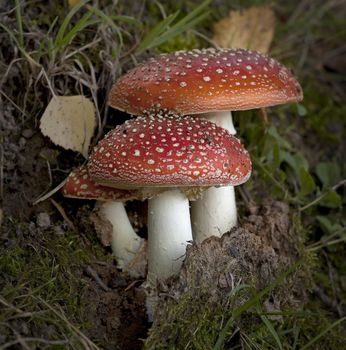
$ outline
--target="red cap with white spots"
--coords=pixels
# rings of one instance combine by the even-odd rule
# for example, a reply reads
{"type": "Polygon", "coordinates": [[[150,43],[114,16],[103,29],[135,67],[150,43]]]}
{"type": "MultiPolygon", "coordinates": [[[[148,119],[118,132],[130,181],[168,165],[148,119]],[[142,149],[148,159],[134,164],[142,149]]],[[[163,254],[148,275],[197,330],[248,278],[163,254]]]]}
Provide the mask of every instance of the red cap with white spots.
{"type": "Polygon", "coordinates": [[[181,115],[233,110],[245,110],[270,106],[291,102],[300,101],[303,97],[300,85],[288,69],[272,58],[260,53],[244,49],[205,49],[201,50],[183,51],[169,54],[163,54],[137,66],[121,77],[112,87],[108,100],[109,106],[136,115],[141,115],[154,110],[167,110],[181,115]]]}
{"type": "Polygon", "coordinates": [[[112,130],[95,148],[89,159],[88,170],[91,177],[97,182],[108,186],[123,187],[142,187],[199,186],[238,185],[247,181],[251,172],[251,162],[247,152],[236,138],[232,136],[229,132],[213,123],[206,120],[189,116],[182,117],[174,116],[157,116],[139,117],[128,121],[112,130]]]}
{"type": "Polygon", "coordinates": [[[70,198],[93,199],[103,201],[125,201],[137,198],[136,191],[126,190],[103,186],[96,183],[91,179],[88,173],[86,165],[84,165],[72,171],[67,178],[65,183],[62,189],[63,195],[70,198]]]}

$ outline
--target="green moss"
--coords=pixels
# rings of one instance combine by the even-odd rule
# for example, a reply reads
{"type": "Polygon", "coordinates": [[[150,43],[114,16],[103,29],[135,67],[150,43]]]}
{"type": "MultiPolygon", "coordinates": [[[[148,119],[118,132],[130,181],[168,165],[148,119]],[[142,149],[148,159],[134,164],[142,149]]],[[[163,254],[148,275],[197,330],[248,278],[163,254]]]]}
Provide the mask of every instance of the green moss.
{"type": "Polygon", "coordinates": [[[168,308],[166,316],[168,321],[160,325],[155,324],[155,332],[149,330],[149,336],[145,344],[145,349],[194,349],[199,350],[208,349],[212,349],[220,331],[223,320],[227,317],[228,313],[224,306],[216,303],[212,301],[210,295],[200,295],[197,301],[191,290],[189,291],[177,302],[171,302],[168,308]]]}
{"type": "MultiPolygon", "coordinates": [[[[100,252],[90,247],[86,249],[79,236],[72,232],[67,232],[63,234],[57,234],[52,231],[48,230],[43,233],[37,232],[37,237],[33,238],[28,236],[28,241],[20,246],[15,245],[6,250],[2,249],[0,256],[1,276],[0,282],[2,286],[1,290],[0,319],[0,333],[11,338],[12,331],[10,327],[16,327],[12,319],[25,317],[27,328],[32,332],[31,336],[42,337],[45,329],[49,329],[51,334],[47,337],[51,340],[68,339],[71,344],[79,345],[80,340],[70,324],[74,324],[81,328],[88,327],[83,304],[80,297],[87,283],[83,283],[83,272],[85,265],[94,261],[100,252]]],[[[29,227],[25,225],[20,225],[23,235],[29,235],[29,227]]],[[[60,348],[52,345],[43,345],[42,349],[60,348]]]]}
{"type": "Polygon", "coordinates": [[[188,32],[184,34],[173,38],[169,40],[163,44],[159,46],[156,50],[158,53],[171,52],[182,50],[189,50],[193,49],[200,48],[202,44],[200,39],[192,32],[188,32]]]}

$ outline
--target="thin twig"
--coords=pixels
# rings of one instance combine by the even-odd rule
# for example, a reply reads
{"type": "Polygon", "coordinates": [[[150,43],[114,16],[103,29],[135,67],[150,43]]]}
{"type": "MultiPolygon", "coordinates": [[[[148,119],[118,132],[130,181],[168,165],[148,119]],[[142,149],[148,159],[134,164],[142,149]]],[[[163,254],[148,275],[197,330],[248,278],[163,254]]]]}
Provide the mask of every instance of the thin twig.
{"type": "Polygon", "coordinates": [[[56,202],[56,201],[51,198],[50,199],[51,203],[52,203],[62,216],[63,218],[71,229],[74,231],[76,231],[76,229],[73,223],[68,217],[61,205],[56,202]]]}
{"type": "Polygon", "coordinates": [[[329,308],[333,310],[335,314],[336,314],[340,317],[342,317],[345,315],[345,311],[341,306],[336,300],[331,298],[325,293],[323,289],[316,285],[314,285],[313,289],[316,294],[321,301],[329,308]]]}
{"type": "Polygon", "coordinates": [[[86,269],[87,274],[95,280],[103,290],[107,292],[111,290],[110,288],[106,286],[106,285],[101,279],[98,274],[95,270],[90,267],[92,266],[88,266],[86,269]]]}
{"type": "MultiPolygon", "coordinates": [[[[23,345],[23,341],[24,343],[29,342],[33,342],[46,344],[57,345],[68,344],[68,340],[46,340],[48,339],[30,337],[24,338],[20,336],[17,335],[17,339],[13,341],[5,343],[6,344],[1,345],[1,349],[5,349],[17,344],[19,344],[23,345]]],[[[31,348],[24,347],[30,350],[31,348]]]]}
{"type": "Polygon", "coordinates": [[[27,118],[29,118],[29,115],[14,102],[7,94],[0,89],[0,93],[16,108],[19,112],[27,118]]]}
{"type": "Polygon", "coordinates": [[[3,193],[4,195],[3,188],[4,174],[3,170],[4,158],[4,150],[2,145],[0,145],[0,199],[2,202],[3,198],[3,193]]]}
{"type": "Polygon", "coordinates": [[[314,205],[318,203],[329,193],[333,191],[335,191],[340,187],[344,185],[346,185],[346,179],[344,179],[332,187],[326,192],[321,195],[311,202],[304,206],[299,209],[299,211],[303,211],[314,205]]]}
{"type": "Polygon", "coordinates": [[[66,179],[64,180],[54,188],[50,191],[46,193],[47,194],[41,196],[37,199],[32,202],[33,205],[35,205],[49,198],[55,193],[61,189],[64,185],[66,181],[66,179]]]}

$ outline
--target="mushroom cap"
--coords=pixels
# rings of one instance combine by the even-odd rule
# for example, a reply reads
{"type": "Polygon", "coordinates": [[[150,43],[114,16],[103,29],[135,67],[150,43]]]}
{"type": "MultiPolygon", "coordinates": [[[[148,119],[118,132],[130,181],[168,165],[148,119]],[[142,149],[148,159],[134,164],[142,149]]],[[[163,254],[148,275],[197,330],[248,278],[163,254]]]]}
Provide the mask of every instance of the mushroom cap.
{"type": "Polygon", "coordinates": [[[204,50],[181,51],[173,53],[160,55],[137,66],[121,77],[112,87],[107,103],[112,107],[134,115],[140,115],[145,114],[149,111],[166,110],[182,115],[231,110],[245,110],[270,106],[303,100],[302,90],[298,82],[288,69],[272,58],[254,51],[243,49],[202,49],[204,50]]]}
{"type": "Polygon", "coordinates": [[[65,183],[62,189],[63,195],[70,198],[89,199],[104,201],[125,201],[129,200],[138,199],[139,195],[136,191],[132,190],[117,189],[117,188],[100,185],[96,183],[90,177],[88,173],[86,165],[83,165],[73,170],[72,171],[67,178],[65,183]]]}
{"type": "Polygon", "coordinates": [[[213,123],[201,118],[156,115],[132,119],[127,121],[110,132],[98,144],[90,156],[87,166],[90,176],[97,182],[104,185],[124,188],[135,187],[169,187],[233,185],[238,185],[247,181],[251,172],[251,162],[247,152],[237,139],[226,130],[213,123]]]}

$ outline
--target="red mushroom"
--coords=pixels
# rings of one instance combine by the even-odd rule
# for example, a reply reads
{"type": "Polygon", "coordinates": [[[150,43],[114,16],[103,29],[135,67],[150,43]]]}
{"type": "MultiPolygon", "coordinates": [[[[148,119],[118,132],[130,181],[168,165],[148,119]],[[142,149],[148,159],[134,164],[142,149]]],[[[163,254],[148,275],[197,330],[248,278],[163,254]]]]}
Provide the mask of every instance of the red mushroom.
{"type": "Polygon", "coordinates": [[[244,182],[249,178],[251,171],[251,164],[248,154],[239,141],[225,130],[206,120],[189,117],[167,116],[163,117],[157,116],[140,117],[130,120],[119,126],[105,136],[98,144],[89,158],[88,169],[90,176],[97,182],[103,185],[124,188],[143,188],[163,187],[168,189],[149,200],[148,229],[148,279],[154,280],[167,278],[179,270],[185,251],[187,242],[192,239],[188,199],[178,188],[201,186],[238,185],[244,182]]]}
{"type": "MultiPolygon", "coordinates": [[[[230,133],[235,134],[230,111],[258,108],[299,101],[303,98],[300,85],[288,69],[269,56],[257,52],[244,49],[204,49],[202,50],[182,51],[158,56],[140,64],[119,79],[112,87],[108,101],[109,105],[120,110],[136,115],[144,114],[154,110],[166,110],[180,115],[205,113],[204,117],[227,129],[230,133]]],[[[211,235],[221,235],[237,223],[234,190],[231,186],[222,188],[212,188],[204,193],[204,197],[192,203],[192,210],[194,237],[201,240],[211,235]],[[224,208],[221,217],[218,213],[220,207],[224,208]]]]}
{"type": "MultiPolygon", "coordinates": [[[[135,258],[143,243],[143,239],[136,234],[128,218],[123,202],[130,200],[139,199],[141,195],[139,191],[119,189],[112,187],[103,186],[96,183],[89,176],[86,166],[81,166],[71,172],[67,178],[62,190],[64,196],[69,198],[90,199],[97,200],[98,209],[102,217],[109,221],[113,226],[111,243],[113,252],[117,260],[117,264],[119,268],[126,270],[131,266],[135,258]]],[[[136,276],[138,270],[134,269],[128,272],[136,276]]]]}
{"type": "Polygon", "coordinates": [[[136,115],[141,115],[154,109],[165,109],[181,115],[234,110],[245,110],[298,101],[302,99],[302,91],[300,86],[289,70],[272,58],[260,53],[244,49],[206,49],[202,50],[182,51],[169,54],[163,54],[137,66],[121,77],[112,87],[108,100],[109,106],[136,115]]]}

